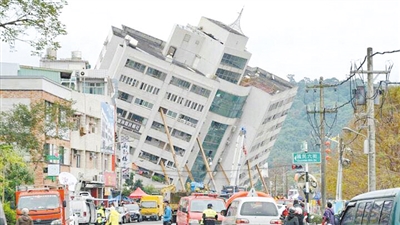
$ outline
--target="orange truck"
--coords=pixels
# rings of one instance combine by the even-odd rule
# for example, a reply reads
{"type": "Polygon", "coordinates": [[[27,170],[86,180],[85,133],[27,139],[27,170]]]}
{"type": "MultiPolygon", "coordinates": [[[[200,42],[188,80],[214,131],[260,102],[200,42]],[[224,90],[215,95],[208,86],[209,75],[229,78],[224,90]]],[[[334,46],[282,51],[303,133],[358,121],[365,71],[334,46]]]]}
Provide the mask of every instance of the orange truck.
{"type": "Polygon", "coordinates": [[[33,219],[34,225],[69,225],[69,203],[68,190],[60,187],[33,187],[21,186],[17,187],[16,196],[16,204],[17,220],[22,214],[22,209],[25,208],[29,209],[29,216],[33,219]]]}

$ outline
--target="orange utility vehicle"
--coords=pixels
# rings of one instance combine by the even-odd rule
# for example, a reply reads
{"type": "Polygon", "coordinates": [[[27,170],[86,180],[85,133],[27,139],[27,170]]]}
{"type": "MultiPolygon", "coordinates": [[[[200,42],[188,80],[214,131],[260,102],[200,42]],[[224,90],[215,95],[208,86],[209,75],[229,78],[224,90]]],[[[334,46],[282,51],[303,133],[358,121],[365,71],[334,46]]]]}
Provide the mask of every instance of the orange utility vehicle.
{"type": "Polygon", "coordinates": [[[212,204],[214,209],[218,214],[218,219],[217,224],[220,224],[224,217],[220,213],[221,211],[226,209],[224,200],[221,198],[219,198],[217,194],[193,193],[192,195],[188,196],[181,197],[177,213],[176,222],[177,225],[188,225],[199,224],[202,219],[203,210],[207,209],[207,204],[212,204]]]}
{"type": "Polygon", "coordinates": [[[16,193],[16,202],[17,220],[22,214],[21,210],[25,208],[29,209],[29,216],[32,218],[35,225],[39,225],[43,224],[50,225],[69,225],[69,214],[70,212],[68,202],[69,204],[68,190],[61,187],[38,187],[18,186],[16,193]]]}

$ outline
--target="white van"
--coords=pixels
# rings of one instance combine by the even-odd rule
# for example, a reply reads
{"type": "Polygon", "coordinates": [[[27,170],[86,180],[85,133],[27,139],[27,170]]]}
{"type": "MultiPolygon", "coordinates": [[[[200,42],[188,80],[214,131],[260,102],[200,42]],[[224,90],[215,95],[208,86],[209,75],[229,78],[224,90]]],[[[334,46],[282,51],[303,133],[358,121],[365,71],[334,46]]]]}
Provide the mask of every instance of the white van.
{"type": "Polygon", "coordinates": [[[77,196],[77,197],[70,201],[70,208],[71,206],[73,212],[78,218],[79,225],[80,224],[95,224],[97,219],[96,208],[92,199],[90,198],[85,197],[81,196],[77,196]]]}
{"type": "Polygon", "coordinates": [[[222,211],[221,214],[225,216],[225,218],[222,223],[222,225],[235,225],[239,223],[248,224],[255,224],[259,225],[268,224],[281,224],[280,215],[276,203],[274,199],[269,197],[239,197],[231,202],[231,203],[227,209],[222,211]]]}

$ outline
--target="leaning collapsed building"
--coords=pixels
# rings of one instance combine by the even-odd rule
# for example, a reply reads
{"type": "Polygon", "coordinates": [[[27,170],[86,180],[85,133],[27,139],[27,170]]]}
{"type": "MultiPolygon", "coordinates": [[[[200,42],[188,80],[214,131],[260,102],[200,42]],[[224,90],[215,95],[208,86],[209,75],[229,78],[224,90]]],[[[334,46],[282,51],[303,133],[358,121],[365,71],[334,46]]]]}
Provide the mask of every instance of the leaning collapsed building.
{"type": "Polygon", "coordinates": [[[117,112],[117,133],[130,145],[131,161],[137,165],[136,179],[142,179],[145,185],[151,183],[157,187],[171,182],[181,189],[184,184],[192,179],[214,185],[216,190],[220,190],[223,185],[248,185],[250,180],[246,166],[238,167],[248,161],[252,172],[251,178],[253,182],[261,178],[256,172],[256,166],[262,167],[266,162],[298,89],[288,82],[258,67],[247,66],[252,54],[245,49],[248,39],[239,28],[239,19],[229,26],[209,18],[202,17],[198,26],[188,26],[175,25],[167,42],[161,40],[126,26],[121,29],[112,26],[111,32],[106,39],[95,69],[106,69],[115,81],[118,81],[118,96],[116,100],[117,112]],[[233,164],[234,160],[238,161],[237,155],[241,155],[239,164],[233,164]],[[211,175],[215,181],[210,183],[211,175]],[[208,167],[211,172],[207,173],[208,167]]]}

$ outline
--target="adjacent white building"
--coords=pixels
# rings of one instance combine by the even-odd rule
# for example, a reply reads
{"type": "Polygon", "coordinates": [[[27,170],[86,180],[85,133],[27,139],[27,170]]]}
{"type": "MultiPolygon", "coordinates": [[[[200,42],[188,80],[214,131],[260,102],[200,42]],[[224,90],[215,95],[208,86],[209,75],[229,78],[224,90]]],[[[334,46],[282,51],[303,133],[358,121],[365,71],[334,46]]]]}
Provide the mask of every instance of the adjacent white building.
{"type": "MultiPolygon", "coordinates": [[[[52,68],[36,67],[7,63],[0,64],[3,69],[0,78],[0,110],[9,110],[19,103],[28,105],[33,102],[44,101],[51,103],[58,101],[74,101],[73,107],[76,111],[74,118],[74,127],[61,141],[45,143],[46,155],[59,158],[50,160],[46,159],[43,164],[34,171],[35,177],[35,184],[54,184],[57,174],[49,174],[42,169],[55,166],[60,168],[59,172],[68,172],[84,183],[83,188],[91,192],[92,196],[102,198],[106,195],[110,195],[110,190],[116,188],[117,184],[116,180],[114,151],[110,154],[105,154],[102,144],[102,128],[101,124],[102,116],[102,103],[113,104],[112,97],[113,89],[108,81],[107,71],[71,70],[52,68]]],[[[57,65],[57,59],[52,60],[57,65]]],[[[112,149],[116,149],[113,143],[112,149]]]]}
{"type": "Polygon", "coordinates": [[[288,82],[258,67],[252,67],[248,65],[252,54],[245,49],[248,39],[238,28],[239,20],[230,26],[215,20],[203,17],[197,26],[188,26],[175,25],[167,42],[125,26],[121,29],[113,27],[105,41],[95,69],[100,70],[108,70],[111,78],[118,82],[117,113],[117,122],[119,134],[129,140],[131,148],[131,159],[138,167],[136,179],[142,179],[145,184],[152,184],[159,187],[171,182],[181,189],[184,184],[192,178],[198,182],[204,182],[219,191],[225,184],[248,185],[251,178],[254,183],[261,177],[257,174],[256,165],[262,167],[266,161],[298,89],[288,82]],[[248,176],[247,166],[232,165],[236,154],[242,154],[240,164],[244,165],[248,159],[252,176],[248,176]],[[211,183],[206,164],[211,168],[214,179],[211,183]],[[241,129],[246,131],[245,136],[239,136],[241,129]],[[198,140],[202,147],[206,160],[204,160],[198,140]],[[238,177],[233,183],[233,177],[238,177]],[[242,144],[246,147],[243,151],[242,144]]]}

